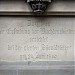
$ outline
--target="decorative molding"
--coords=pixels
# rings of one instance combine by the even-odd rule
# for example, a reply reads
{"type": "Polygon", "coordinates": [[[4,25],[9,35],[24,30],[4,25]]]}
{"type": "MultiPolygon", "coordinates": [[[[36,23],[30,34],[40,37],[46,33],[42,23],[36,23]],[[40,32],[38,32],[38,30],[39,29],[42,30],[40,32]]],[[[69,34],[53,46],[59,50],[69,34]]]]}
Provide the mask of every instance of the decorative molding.
{"type": "Polygon", "coordinates": [[[51,0],[27,0],[27,2],[30,6],[35,14],[43,14],[51,2],[51,0]]]}
{"type": "Polygon", "coordinates": [[[34,13],[32,12],[24,12],[20,11],[22,12],[17,11],[19,12],[12,11],[14,12],[10,11],[12,12],[7,11],[3,11],[1,12],[0,10],[0,16],[59,16],[63,17],[66,16],[71,17],[75,17],[75,12],[67,11],[69,12],[55,12],[57,11],[51,12],[46,12],[42,15],[34,15],[34,13]]]}

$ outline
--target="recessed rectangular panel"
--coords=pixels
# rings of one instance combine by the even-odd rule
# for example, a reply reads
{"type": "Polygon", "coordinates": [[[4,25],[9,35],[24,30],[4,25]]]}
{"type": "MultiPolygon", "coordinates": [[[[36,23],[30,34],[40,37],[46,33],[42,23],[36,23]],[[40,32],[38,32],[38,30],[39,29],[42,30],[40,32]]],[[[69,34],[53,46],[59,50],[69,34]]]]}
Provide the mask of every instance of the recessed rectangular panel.
{"type": "Polygon", "coordinates": [[[74,23],[75,19],[71,17],[72,18],[56,17],[0,17],[0,61],[15,61],[13,62],[18,61],[73,61],[74,59],[74,32],[75,34],[74,27],[75,24],[74,23]]]}

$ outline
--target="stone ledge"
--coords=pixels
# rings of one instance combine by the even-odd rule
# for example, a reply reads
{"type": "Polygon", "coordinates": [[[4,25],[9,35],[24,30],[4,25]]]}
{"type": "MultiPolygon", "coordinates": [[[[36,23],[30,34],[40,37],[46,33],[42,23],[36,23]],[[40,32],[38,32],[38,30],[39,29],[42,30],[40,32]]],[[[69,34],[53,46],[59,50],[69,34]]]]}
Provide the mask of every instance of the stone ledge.
{"type": "Polygon", "coordinates": [[[36,15],[32,12],[18,12],[12,11],[14,12],[10,12],[6,11],[8,12],[3,11],[5,12],[0,12],[0,16],[73,16],[74,17],[75,16],[75,12],[69,12],[71,11],[65,12],[55,12],[57,11],[53,12],[47,12],[42,15],[36,15]]]}

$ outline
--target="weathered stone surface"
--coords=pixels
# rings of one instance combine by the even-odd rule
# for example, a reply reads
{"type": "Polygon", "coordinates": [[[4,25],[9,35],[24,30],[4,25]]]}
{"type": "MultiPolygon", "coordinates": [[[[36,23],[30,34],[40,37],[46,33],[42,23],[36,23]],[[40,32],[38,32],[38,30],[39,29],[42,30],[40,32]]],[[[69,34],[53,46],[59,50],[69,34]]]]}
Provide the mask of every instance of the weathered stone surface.
{"type": "Polygon", "coordinates": [[[0,60],[7,61],[31,61],[29,60],[34,61],[44,61],[48,60],[47,61],[53,60],[57,61],[55,60],[63,61],[68,60],[73,61],[74,59],[74,32],[75,34],[74,27],[75,24],[74,23],[75,19],[73,18],[65,18],[53,17],[55,18],[50,17],[46,18],[48,17],[33,17],[35,18],[29,17],[23,17],[25,18],[19,17],[1,17],[0,20],[0,60]]]}

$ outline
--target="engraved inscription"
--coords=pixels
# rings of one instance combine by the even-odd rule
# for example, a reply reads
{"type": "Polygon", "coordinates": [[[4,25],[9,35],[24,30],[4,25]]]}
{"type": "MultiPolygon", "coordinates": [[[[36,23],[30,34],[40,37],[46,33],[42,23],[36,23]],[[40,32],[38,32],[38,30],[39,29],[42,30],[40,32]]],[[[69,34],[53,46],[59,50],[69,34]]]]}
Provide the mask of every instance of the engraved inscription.
{"type": "Polygon", "coordinates": [[[8,61],[54,61],[59,60],[57,61],[63,60],[61,61],[69,60],[73,60],[74,58],[74,36],[75,32],[74,27],[74,19],[72,18],[49,18],[45,17],[47,18],[42,17],[38,18],[39,17],[35,18],[6,18],[1,17],[0,20],[0,60],[3,61],[3,60],[8,61]]]}

